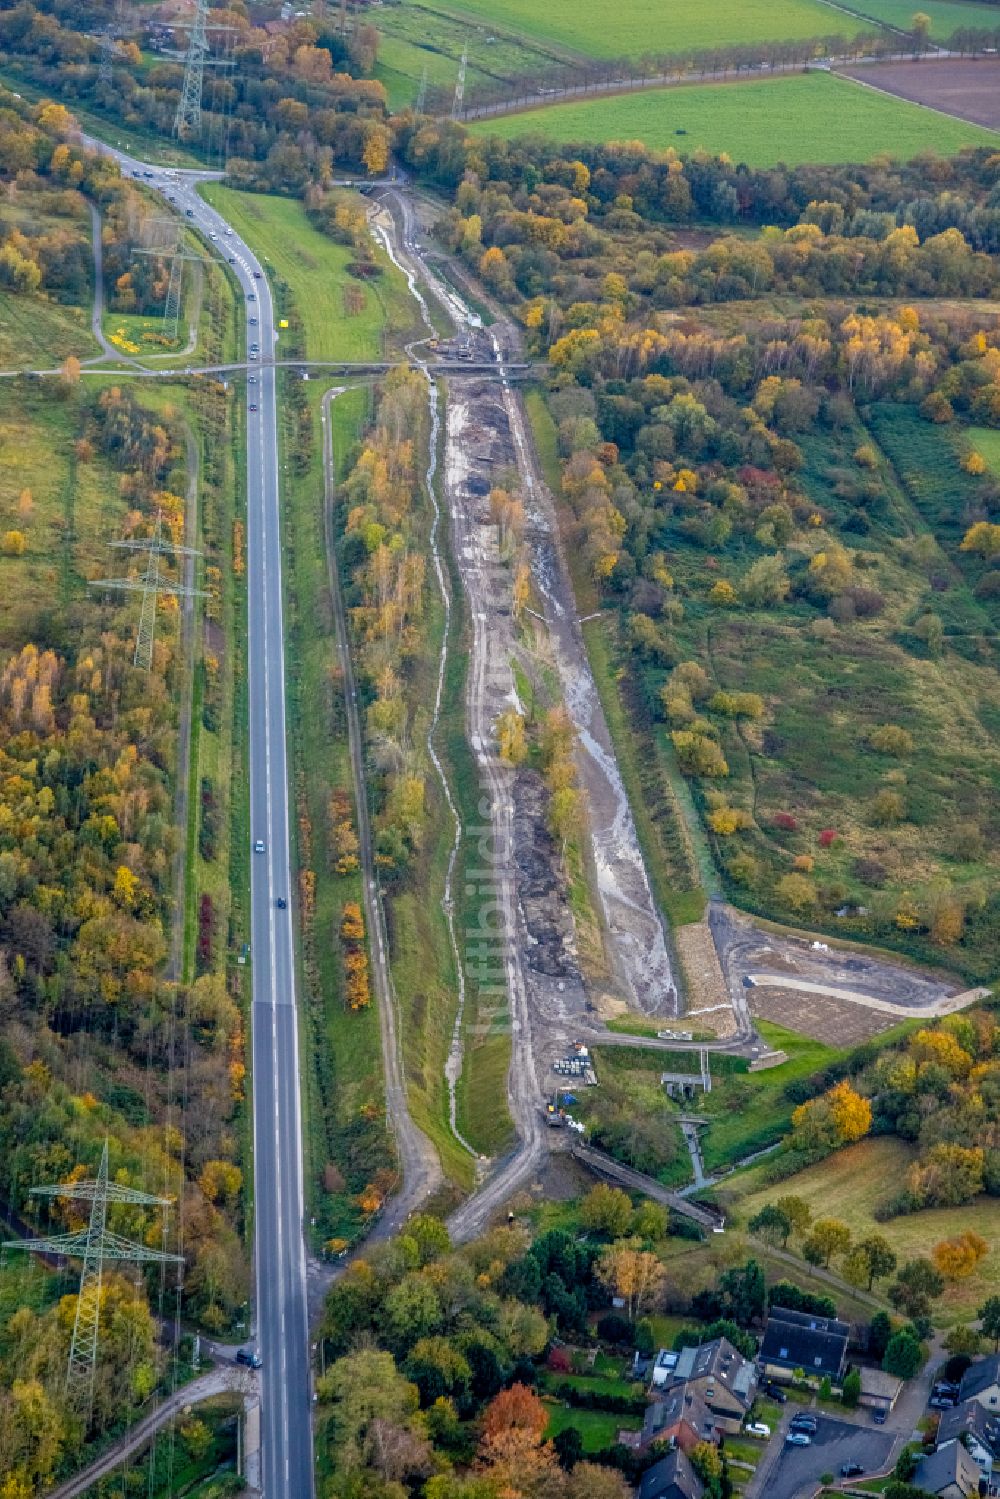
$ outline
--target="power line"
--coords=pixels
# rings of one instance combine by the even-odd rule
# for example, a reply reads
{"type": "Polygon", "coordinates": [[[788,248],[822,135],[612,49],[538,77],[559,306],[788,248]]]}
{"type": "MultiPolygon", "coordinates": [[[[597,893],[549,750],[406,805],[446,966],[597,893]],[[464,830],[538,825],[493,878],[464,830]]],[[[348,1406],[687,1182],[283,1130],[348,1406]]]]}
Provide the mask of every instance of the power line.
{"type": "Polygon", "coordinates": [[[147,540],[122,540],[110,543],[117,549],[144,551],[146,555],[146,569],[142,580],[130,578],[108,578],[92,580],[90,586],[142,593],[142,604],[133,664],[149,671],[152,665],[157,599],[161,593],[181,598],[205,596],[202,590],[189,588],[182,584],[171,584],[160,577],[160,559],[167,554],[182,556],[200,555],[195,549],[178,546],[162,538],[162,512],[158,511],[153,537],[147,540]]]}
{"type": "Polygon", "coordinates": [[[5,1241],[3,1249],[22,1249],[30,1253],[63,1255],[83,1260],[82,1270],[66,1377],[67,1394],[86,1408],[88,1425],[92,1411],[104,1261],[130,1261],[136,1263],[183,1263],[182,1257],[123,1238],[107,1229],[108,1203],[169,1207],[172,1200],[154,1196],[108,1181],[108,1143],[105,1139],[97,1179],[31,1188],[33,1195],[91,1203],[90,1219],[85,1230],[30,1240],[5,1241]]]}
{"type": "Polygon", "coordinates": [[[466,40],[461,58],[458,73],[452,111],[452,118],[457,120],[461,115],[464,96],[468,58],[468,44],[466,40]]]}

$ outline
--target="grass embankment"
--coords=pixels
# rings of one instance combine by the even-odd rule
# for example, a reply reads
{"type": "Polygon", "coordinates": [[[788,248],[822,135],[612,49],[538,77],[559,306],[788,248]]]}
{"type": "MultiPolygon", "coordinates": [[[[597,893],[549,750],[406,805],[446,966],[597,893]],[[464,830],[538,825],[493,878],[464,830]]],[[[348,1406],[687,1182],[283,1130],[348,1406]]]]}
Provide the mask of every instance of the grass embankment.
{"type": "MultiPolygon", "coordinates": [[[[309,409],[313,424],[307,467],[286,479],[284,525],[289,710],[297,831],[297,865],[315,872],[315,906],[301,966],[304,1022],[309,1034],[304,1056],[308,1188],[319,1240],[354,1237],[363,1226],[354,1199],[378,1167],[389,1164],[391,1153],[384,1126],[384,1095],[378,1014],[374,1004],[356,1013],[346,1009],[339,929],[344,903],[362,900],[362,873],[336,874],[330,843],[329,803],[333,792],[344,791],[353,807],[354,799],[342,685],[338,673],[332,601],[329,590],[323,522],[324,492],[319,408],[324,386],[319,381],[309,389],[309,409]]],[[[338,477],[345,472],[351,449],[369,415],[370,392],[358,385],[337,399],[330,408],[338,477]]]]}
{"type": "MultiPolygon", "coordinates": [[[[667,7],[644,0],[622,0],[615,10],[613,26],[608,24],[608,12],[593,0],[552,0],[540,7],[535,0],[462,0],[453,10],[484,19],[489,24],[597,57],[638,56],[649,53],[681,53],[699,49],[772,40],[791,40],[829,34],[832,29],[853,34],[873,28],[863,22],[852,25],[849,16],[833,15],[817,0],[720,0],[708,7],[703,0],[675,0],[667,7]]],[[[433,0],[429,9],[449,13],[454,8],[441,0],[433,0]]]]}
{"type": "Polygon", "coordinates": [[[31,297],[0,290],[0,366],[7,368],[54,368],[70,355],[85,359],[100,353],[91,331],[89,312],[81,307],[56,303],[39,296],[31,297]]]}
{"type": "MultiPolygon", "coordinates": [[[[584,623],[582,631],[590,667],[603,709],[655,898],[674,927],[699,920],[704,911],[706,888],[712,881],[711,856],[692,838],[685,825],[679,795],[688,796],[672,769],[663,730],[647,724],[640,743],[622,692],[622,676],[615,659],[613,618],[606,614],[584,623]]],[[[561,473],[555,425],[540,389],[528,390],[525,403],[543,476],[555,499],[575,596],[581,616],[596,612],[600,604],[593,581],[585,569],[579,548],[573,545],[574,519],[566,506],[559,504],[561,473]]]]}
{"type": "MultiPolygon", "coordinates": [[[[373,255],[380,274],[368,280],[352,277],[348,268],[359,260],[353,248],[333,242],[312,225],[300,201],[234,190],[213,183],[202,187],[202,193],[261,258],[271,276],[273,290],[280,294],[283,283],[303,325],[304,345],[294,352],[312,359],[351,360],[380,359],[401,348],[416,321],[416,312],[404,278],[379,249],[373,255]],[[345,294],[350,287],[361,295],[360,310],[348,312],[345,294]]],[[[275,357],[293,357],[288,334],[279,333],[275,357]]]]}
{"type": "Polygon", "coordinates": [[[963,430],[964,447],[978,451],[986,461],[988,467],[993,474],[1000,476],[1000,430],[980,427],[972,427],[963,430]]]}
{"type": "Polygon", "coordinates": [[[873,1138],[847,1148],[767,1189],[760,1184],[766,1167],[753,1167],[735,1177],[726,1187],[737,1194],[736,1213],[743,1224],[767,1202],[787,1193],[799,1196],[809,1204],[815,1217],[834,1217],[846,1223],[857,1240],[877,1231],[889,1241],[901,1262],[927,1253],[939,1241],[970,1230],[983,1236],[991,1250],[972,1276],[947,1287],[942,1297],[934,1303],[933,1320],[943,1327],[972,1317],[986,1296],[1000,1292],[1000,1255],[995,1247],[1000,1239],[1000,1201],[986,1197],[963,1207],[932,1209],[882,1222],[875,1217],[875,1210],[894,1186],[901,1183],[916,1152],[913,1146],[894,1138],[873,1138]]]}
{"type": "Polygon", "coordinates": [[[885,154],[905,159],[928,151],[950,156],[966,145],[1000,146],[1000,133],[939,114],[824,72],[765,79],[715,84],[691,84],[547,106],[472,126],[474,133],[510,139],[534,133],[558,142],[637,140],[656,150],[673,147],[685,155],[700,149],[729,155],[752,166],[863,161],[885,154]]]}

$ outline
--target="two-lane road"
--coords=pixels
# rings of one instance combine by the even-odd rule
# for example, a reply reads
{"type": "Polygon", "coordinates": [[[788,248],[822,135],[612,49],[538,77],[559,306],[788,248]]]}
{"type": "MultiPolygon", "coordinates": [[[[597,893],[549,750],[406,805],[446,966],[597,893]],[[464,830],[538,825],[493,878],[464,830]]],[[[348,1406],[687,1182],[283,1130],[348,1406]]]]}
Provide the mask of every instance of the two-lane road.
{"type": "Polygon", "coordinates": [[[259,345],[260,358],[250,362],[245,389],[247,429],[247,554],[250,812],[251,862],[252,1020],[257,1343],[262,1359],[261,1475],[264,1499],[310,1499],[314,1491],[310,1359],[307,1312],[300,1084],[294,953],[293,888],[289,838],[289,779],[287,766],[276,376],[272,362],[275,331],[271,291],[255,254],[196,192],[200,173],[164,172],[114,151],[124,170],[141,174],[146,184],[164,193],[230,264],[245,298],[247,348],[259,345]]]}

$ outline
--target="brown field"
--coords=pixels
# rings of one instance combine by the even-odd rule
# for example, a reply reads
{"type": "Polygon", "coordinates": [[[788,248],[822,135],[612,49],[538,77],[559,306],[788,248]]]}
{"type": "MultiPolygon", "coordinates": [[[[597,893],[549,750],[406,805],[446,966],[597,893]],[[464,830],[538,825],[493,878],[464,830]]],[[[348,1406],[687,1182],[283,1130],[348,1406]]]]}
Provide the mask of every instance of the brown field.
{"type": "Polygon", "coordinates": [[[1000,58],[984,58],[882,63],[839,69],[844,75],[902,98],[989,128],[1000,129],[1000,58]]]}
{"type": "Polygon", "coordinates": [[[786,990],[759,985],[748,993],[751,1012],[756,1016],[773,1022],[827,1044],[839,1047],[858,1045],[899,1024],[902,1018],[831,996],[786,990]]]}

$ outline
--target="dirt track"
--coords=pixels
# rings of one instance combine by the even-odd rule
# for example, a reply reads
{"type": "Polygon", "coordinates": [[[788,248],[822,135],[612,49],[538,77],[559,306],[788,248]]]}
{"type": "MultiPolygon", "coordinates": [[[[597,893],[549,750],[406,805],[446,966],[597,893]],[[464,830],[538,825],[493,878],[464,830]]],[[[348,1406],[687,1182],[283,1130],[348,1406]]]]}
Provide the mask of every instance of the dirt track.
{"type": "Polygon", "coordinates": [[[843,75],[902,98],[986,127],[1000,130],[1000,58],[967,59],[949,58],[931,62],[899,61],[836,69],[843,75]]]}

